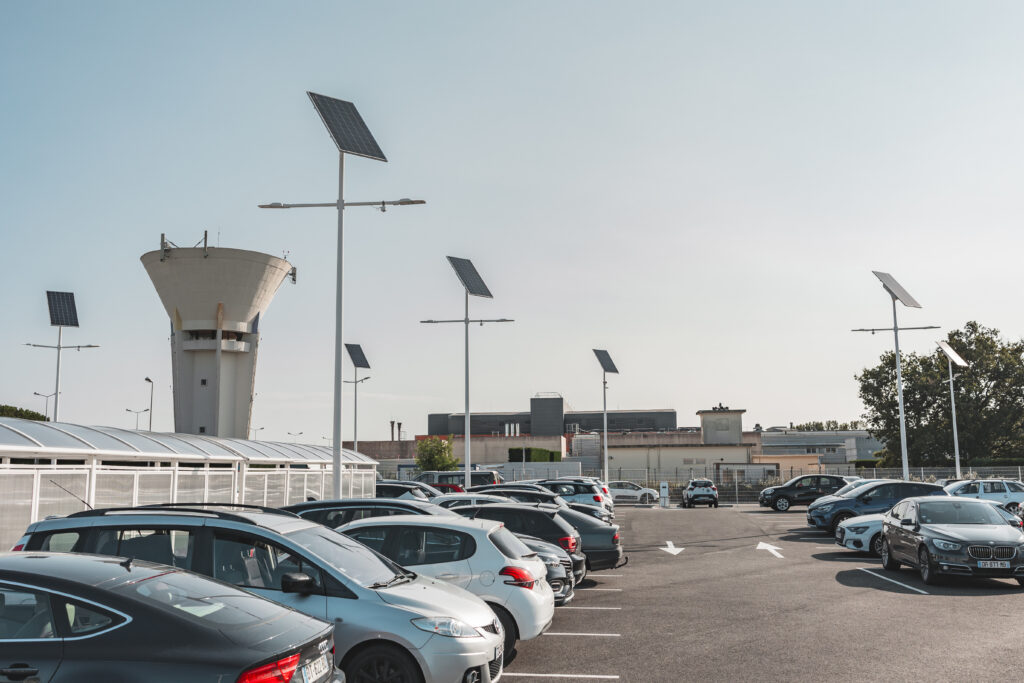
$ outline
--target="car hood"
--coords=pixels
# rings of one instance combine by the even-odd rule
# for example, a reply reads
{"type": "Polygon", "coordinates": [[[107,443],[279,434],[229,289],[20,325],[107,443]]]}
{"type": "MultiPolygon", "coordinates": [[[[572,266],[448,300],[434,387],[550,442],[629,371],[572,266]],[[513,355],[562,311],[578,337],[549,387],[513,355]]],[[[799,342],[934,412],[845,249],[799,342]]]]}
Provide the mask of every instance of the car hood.
{"type": "Polygon", "coordinates": [[[965,542],[990,542],[1019,544],[1024,542],[1024,534],[1015,528],[1007,524],[985,525],[951,524],[931,524],[923,526],[939,536],[965,542]]]}
{"type": "Polygon", "coordinates": [[[829,503],[833,503],[844,500],[842,497],[829,494],[815,499],[808,507],[808,511],[829,503]]]}
{"type": "Polygon", "coordinates": [[[490,625],[494,619],[493,612],[480,598],[453,584],[428,578],[420,575],[415,580],[375,591],[381,600],[392,605],[406,608],[426,616],[442,616],[455,617],[475,627],[490,625]]]}
{"type": "Polygon", "coordinates": [[[882,523],[886,513],[877,513],[848,518],[839,524],[840,526],[845,527],[874,523],[882,523]]]}

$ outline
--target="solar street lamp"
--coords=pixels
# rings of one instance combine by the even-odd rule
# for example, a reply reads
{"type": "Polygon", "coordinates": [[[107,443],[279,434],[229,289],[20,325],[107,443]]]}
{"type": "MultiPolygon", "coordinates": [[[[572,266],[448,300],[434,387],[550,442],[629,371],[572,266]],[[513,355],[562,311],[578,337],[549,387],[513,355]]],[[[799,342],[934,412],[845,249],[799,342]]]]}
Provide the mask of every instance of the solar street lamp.
{"type": "Polygon", "coordinates": [[[444,320],[424,320],[419,322],[427,324],[463,323],[465,327],[465,403],[464,426],[464,447],[465,487],[467,491],[471,485],[471,460],[470,443],[471,433],[469,365],[469,323],[476,323],[481,324],[515,322],[511,319],[478,319],[470,320],[469,315],[469,295],[485,298],[494,298],[470,260],[448,256],[448,260],[465,289],[465,315],[464,319],[444,320]]]}
{"type": "Polygon", "coordinates": [[[609,482],[608,469],[609,465],[608,458],[608,431],[607,408],[607,381],[606,377],[608,373],[618,374],[617,369],[609,355],[608,351],[593,349],[594,352],[602,368],[603,398],[603,468],[603,474],[602,478],[605,483],[609,482]]]}
{"type": "Polygon", "coordinates": [[[150,396],[149,419],[149,429],[148,431],[152,432],[152,426],[153,404],[153,395],[154,383],[149,377],[145,377],[144,381],[150,384],[150,396]]]}
{"type": "Polygon", "coordinates": [[[62,335],[63,327],[80,327],[74,297],[74,293],[47,291],[47,299],[51,324],[58,327],[58,339],[57,346],[28,343],[24,345],[39,348],[57,349],[56,386],[54,394],[54,412],[53,421],[57,423],[59,414],[61,351],[67,349],[97,348],[100,346],[91,344],[87,345],[62,346],[62,335]]]}
{"type": "Polygon", "coordinates": [[[948,361],[950,394],[952,417],[952,424],[954,444],[956,476],[958,479],[961,475],[955,404],[953,364],[954,363],[960,367],[968,367],[969,364],[944,341],[937,342],[940,349],[945,355],[948,361]]]}
{"type": "Polygon", "coordinates": [[[126,412],[135,414],[135,426],[136,432],[139,428],[139,414],[149,412],[149,409],[134,410],[126,408],[126,412]]]}
{"type": "Polygon", "coordinates": [[[354,380],[344,382],[354,384],[353,419],[353,450],[358,452],[358,435],[357,430],[358,408],[358,388],[359,384],[371,378],[369,376],[358,378],[358,368],[370,369],[367,359],[360,345],[356,344],[345,344],[346,349],[352,362],[354,369],[354,380]]]}
{"type": "Polygon", "coordinates": [[[259,205],[259,208],[275,209],[328,207],[337,209],[336,318],[335,322],[333,432],[332,458],[334,499],[341,498],[341,463],[342,359],[343,319],[342,315],[343,255],[343,212],[346,207],[361,206],[372,206],[386,212],[386,206],[401,206],[426,203],[422,200],[404,199],[375,202],[344,202],[344,155],[349,154],[385,162],[387,160],[353,103],[313,93],[306,92],[337,147],[339,154],[338,197],[335,202],[321,203],[286,204],[278,202],[259,205]]]}

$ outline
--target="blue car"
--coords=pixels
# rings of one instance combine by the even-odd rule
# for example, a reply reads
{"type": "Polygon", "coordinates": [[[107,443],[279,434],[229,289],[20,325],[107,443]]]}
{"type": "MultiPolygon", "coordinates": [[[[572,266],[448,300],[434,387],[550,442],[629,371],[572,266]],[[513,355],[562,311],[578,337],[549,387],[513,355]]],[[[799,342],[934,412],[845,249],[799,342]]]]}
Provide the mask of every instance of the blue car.
{"type": "Polygon", "coordinates": [[[917,482],[895,481],[877,481],[851,490],[840,496],[825,496],[815,501],[808,507],[807,522],[811,526],[834,533],[838,525],[846,519],[858,516],[886,512],[901,500],[910,497],[934,495],[944,496],[949,494],[939,485],[917,482]]]}

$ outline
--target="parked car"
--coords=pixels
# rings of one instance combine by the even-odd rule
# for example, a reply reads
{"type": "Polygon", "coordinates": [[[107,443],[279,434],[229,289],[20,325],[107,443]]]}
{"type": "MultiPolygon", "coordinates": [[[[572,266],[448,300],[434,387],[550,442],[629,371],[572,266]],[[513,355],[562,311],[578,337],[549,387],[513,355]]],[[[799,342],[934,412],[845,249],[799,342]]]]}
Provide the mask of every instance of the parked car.
{"type": "Polygon", "coordinates": [[[378,491],[379,491],[381,484],[396,485],[404,486],[418,489],[428,499],[441,495],[445,492],[423,482],[403,480],[384,480],[377,483],[378,491]]]}
{"type": "Polygon", "coordinates": [[[719,497],[718,490],[713,481],[706,479],[693,479],[688,481],[687,486],[683,489],[681,506],[691,508],[698,504],[705,504],[709,507],[718,507],[719,497]]]}
{"type": "Polygon", "coordinates": [[[585,554],[587,558],[587,568],[591,571],[597,571],[621,567],[628,563],[621,541],[618,525],[605,523],[589,515],[569,509],[557,508],[555,514],[577,529],[581,535],[585,554]]]}
{"type": "Polygon", "coordinates": [[[382,480],[376,482],[375,496],[379,498],[390,498],[413,499],[427,501],[428,497],[424,491],[417,486],[407,482],[403,482],[388,480],[382,480]]]}
{"type": "Polygon", "coordinates": [[[344,675],[335,667],[329,653],[334,646],[332,625],[227,585],[193,574],[152,563],[109,557],[37,552],[0,554],[0,676],[2,680],[68,683],[86,681],[219,683],[223,681],[256,682],[275,669],[292,673],[311,683],[343,683],[344,675]]]}
{"type": "Polygon", "coordinates": [[[514,656],[516,641],[536,638],[549,628],[554,615],[554,594],[546,579],[547,569],[542,560],[502,524],[484,519],[467,519],[457,515],[452,517],[408,515],[365,519],[343,526],[339,531],[357,540],[402,566],[453,584],[474,594],[487,603],[498,617],[503,627],[505,664],[514,656]]]}
{"type": "Polygon", "coordinates": [[[997,509],[988,502],[952,496],[938,497],[910,498],[899,503],[887,514],[883,522],[882,563],[885,570],[896,571],[903,563],[916,568],[924,584],[935,584],[942,575],[1006,578],[1015,578],[1020,585],[1024,585],[1024,553],[1020,552],[1024,537],[1020,529],[1009,525],[997,509]]]}
{"type": "Polygon", "coordinates": [[[1024,483],[1019,481],[1004,479],[987,479],[983,480],[969,480],[956,482],[947,485],[945,489],[950,495],[962,497],[991,500],[1007,506],[1007,509],[1014,510],[1020,507],[1024,500],[1024,483]]]}
{"type": "Polygon", "coordinates": [[[486,683],[502,674],[504,634],[500,623],[485,602],[459,587],[408,571],[342,534],[284,511],[250,506],[178,505],[92,510],[32,523],[17,545],[33,553],[59,547],[78,552],[123,556],[160,563],[210,576],[313,616],[336,622],[334,657],[350,681],[373,680],[380,670],[389,670],[395,683],[466,680],[467,674],[486,683]]]}
{"type": "Polygon", "coordinates": [[[503,487],[491,489],[490,495],[501,496],[519,502],[526,502],[551,504],[562,507],[567,507],[570,503],[556,493],[549,490],[544,490],[540,491],[529,489],[522,489],[509,486],[503,486],[503,487]]]}
{"type": "Polygon", "coordinates": [[[570,503],[578,503],[606,508],[608,512],[614,514],[614,505],[610,495],[603,493],[603,487],[599,484],[593,482],[560,479],[556,480],[541,481],[540,485],[557,494],[570,503]]]}
{"type": "Polygon", "coordinates": [[[586,556],[582,550],[582,534],[570,523],[565,521],[554,513],[560,508],[545,505],[505,503],[476,506],[461,506],[452,509],[461,515],[472,518],[488,519],[501,522],[511,531],[517,534],[532,536],[560,546],[571,556],[573,563],[573,572],[576,584],[583,580],[587,572],[586,556]]]}
{"type": "Polygon", "coordinates": [[[614,502],[635,503],[650,504],[656,502],[659,498],[659,493],[653,489],[642,487],[635,483],[628,481],[612,481],[607,484],[608,491],[614,502]]]}
{"type": "Polygon", "coordinates": [[[838,524],[846,519],[863,515],[885,512],[894,506],[899,501],[909,497],[934,495],[947,496],[946,491],[941,487],[929,483],[889,480],[874,482],[852,490],[840,497],[824,497],[808,506],[807,515],[807,524],[834,533],[838,524]]]}
{"type": "Polygon", "coordinates": [[[848,549],[871,553],[877,556],[881,556],[882,527],[884,518],[886,513],[876,513],[846,518],[837,524],[834,534],[835,544],[848,549]]]}
{"type": "Polygon", "coordinates": [[[522,490],[533,490],[543,492],[549,492],[549,489],[537,483],[537,480],[526,481],[506,482],[498,484],[490,484],[476,485],[470,488],[468,492],[481,493],[491,493],[497,489],[510,488],[522,490]]]}
{"type": "Polygon", "coordinates": [[[560,480],[565,480],[580,483],[588,483],[597,485],[600,491],[608,500],[611,505],[614,505],[608,484],[597,477],[564,475],[557,478],[560,480]]]}
{"type": "Polygon", "coordinates": [[[443,495],[431,500],[433,504],[447,509],[468,505],[503,504],[510,502],[508,497],[496,495],[492,495],[485,493],[467,492],[465,493],[452,493],[443,495]]]}
{"type": "Polygon", "coordinates": [[[559,546],[531,536],[515,534],[523,543],[537,554],[538,558],[544,562],[547,570],[547,580],[552,589],[556,606],[562,606],[573,600],[575,583],[572,560],[571,556],[559,546]]]}
{"type": "MultiPolygon", "coordinates": [[[[332,528],[336,528],[350,522],[369,517],[415,514],[442,514],[454,516],[455,514],[431,502],[414,499],[388,498],[356,498],[350,499],[311,501],[285,506],[281,509],[332,528]]],[[[435,501],[444,496],[430,500],[435,501]]]]}
{"type": "Polygon", "coordinates": [[[760,506],[773,508],[778,511],[783,512],[788,511],[793,505],[807,505],[822,496],[834,493],[848,483],[843,477],[836,475],[819,475],[803,475],[795,477],[780,486],[764,488],[760,493],[758,501],[760,506]]]}
{"type": "MultiPolygon", "coordinates": [[[[415,481],[426,483],[447,493],[452,492],[463,492],[465,483],[465,470],[459,471],[424,471],[415,477],[415,481]]],[[[470,470],[471,486],[502,483],[504,479],[500,473],[490,470],[470,470]]]]}

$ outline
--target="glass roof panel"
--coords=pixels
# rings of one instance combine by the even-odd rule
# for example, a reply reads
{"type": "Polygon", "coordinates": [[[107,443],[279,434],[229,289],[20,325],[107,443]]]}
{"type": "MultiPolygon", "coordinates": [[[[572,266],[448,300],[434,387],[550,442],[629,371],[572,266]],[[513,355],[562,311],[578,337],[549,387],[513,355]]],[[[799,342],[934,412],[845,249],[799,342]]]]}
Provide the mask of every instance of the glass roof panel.
{"type": "Polygon", "coordinates": [[[12,418],[0,418],[3,422],[24,433],[47,447],[51,447],[75,449],[91,449],[88,445],[73,437],[49,426],[45,422],[12,418]]]}

